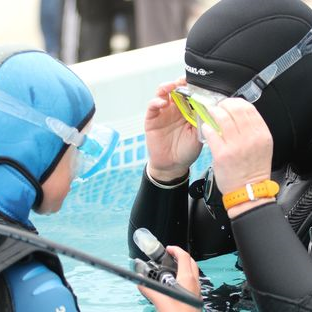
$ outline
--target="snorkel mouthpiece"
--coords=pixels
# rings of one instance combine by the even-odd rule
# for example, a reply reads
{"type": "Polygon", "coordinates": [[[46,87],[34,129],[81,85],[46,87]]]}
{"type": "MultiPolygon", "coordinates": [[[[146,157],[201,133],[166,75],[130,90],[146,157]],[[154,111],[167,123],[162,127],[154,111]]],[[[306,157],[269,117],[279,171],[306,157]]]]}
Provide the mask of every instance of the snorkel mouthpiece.
{"type": "Polygon", "coordinates": [[[165,249],[164,247],[150,231],[145,228],[140,228],[135,231],[133,235],[133,239],[136,244],[142,252],[146,254],[150,259],[156,261],[165,253],[165,249]]]}
{"type": "Polygon", "coordinates": [[[168,253],[163,245],[158,240],[155,236],[150,233],[150,231],[145,228],[139,228],[134,232],[133,236],[133,240],[143,253],[144,253],[153,261],[157,264],[167,269],[171,272],[176,273],[177,269],[177,264],[174,258],[168,253]]]}
{"type": "Polygon", "coordinates": [[[173,257],[168,253],[164,247],[150,231],[145,228],[139,228],[134,232],[133,236],[133,240],[141,250],[143,252],[152,260],[145,262],[138,258],[134,259],[132,265],[135,272],[144,276],[158,281],[162,284],[169,286],[187,295],[193,295],[192,293],[180,285],[176,279],[177,271],[177,263],[173,257]]]}

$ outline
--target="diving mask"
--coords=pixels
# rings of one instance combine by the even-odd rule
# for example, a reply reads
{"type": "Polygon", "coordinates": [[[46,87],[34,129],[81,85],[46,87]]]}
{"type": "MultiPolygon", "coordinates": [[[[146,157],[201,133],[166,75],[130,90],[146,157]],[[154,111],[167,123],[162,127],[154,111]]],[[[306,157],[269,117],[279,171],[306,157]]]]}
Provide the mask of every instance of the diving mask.
{"type": "MultiPolygon", "coordinates": [[[[242,97],[251,103],[256,102],[261,96],[264,89],[274,80],[305,56],[312,53],[312,28],[297,44],[257,74],[234,93],[231,97],[242,97]]],[[[220,135],[221,131],[220,128],[209,114],[208,110],[206,109],[207,105],[215,104],[222,99],[215,101],[214,97],[206,96],[201,96],[200,99],[196,93],[190,92],[186,87],[180,87],[171,92],[171,96],[177,106],[186,120],[199,130],[199,141],[204,142],[201,132],[201,123],[206,123],[213,127],[220,135]]],[[[211,91],[214,94],[220,94],[211,91]]]]}
{"type": "Polygon", "coordinates": [[[210,114],[207,108],[212,105],[217,105],[217,103],[227,97],[223,95],[212,91],[205,90],[205,96],[195,92],[191,92],[188,88],[184,87],[178,87],[170,93],[173,100],[184,117],[190,124],[197,128],[199,142],[205,143],[205,140],[201,130],[201,124],[206,123],[213,127],[221,135],[221,130],[210,114]]]}
{"type": "Polygon", "coordinates": [[[89,178],[105,167],[108,160],[111,156],[118,142],[119,134],[114,129],[100,125],[93,125],[87,135],[79,132],[76,128],[70,126],[56,118],[48,116],[32,108],[15,98],[0,90],[0,111],[30,123],[51,132],[61,138],[64,143],[72,145],[76,147],[77,153],[75,161],[75,171],[73,175],[80,180],[84,180],[89,178]]]}

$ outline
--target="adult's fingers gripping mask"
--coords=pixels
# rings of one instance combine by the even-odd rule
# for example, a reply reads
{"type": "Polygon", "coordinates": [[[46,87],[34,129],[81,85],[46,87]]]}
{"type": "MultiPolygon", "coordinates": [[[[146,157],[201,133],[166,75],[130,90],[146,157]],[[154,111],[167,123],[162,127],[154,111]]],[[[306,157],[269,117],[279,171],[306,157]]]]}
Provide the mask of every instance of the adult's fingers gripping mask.
{"type": "Polygon", "coordinates": [[[213,128],[221,135],[221,130],[213,118],[209,113],[207,107],[214,105],[218,105],[216,104],[227,96],[211,91],[206,91],[210,94],[202,95],[196,93],[192,93],[188,88],[184,87],[180,87],[170,92],[173,100],[186,120],[192,125],[197,128],[199,141],[204,143],[205,140],[201,131],[201,126],[204,122],[209,125],[213,128]]]}
{"type": "MultiPolygon", "coordinates": [[[[261,96],[264,89],[275,79],[305,56],[312,53],[312,29],[300,40],[301,41],[285,53],[255,76],[235,92],[231,97],[242,97],[251,103],[256,102],[261,96]]],[[[204,122],[210,125],[219,133],[221,131],[219,127],[210,115],[206,107],[210,105],[216,105],[222,98],[218,99],[211,97],[206,97],[206,101],[204,100],[205,96],[200,99],[198,94],[190,92],[186,87],[180,87],[171,92],[171,97],[187,121],[195,127],[200,128],[200,122],[204,122]]]]}
{"type": "Polygon", "coordinates": [[[114,129],[100,125],[92,125],[88,134],[82,134],[74,127],[69,126],[60,120],[43,114],[2,91],[0,91],[0,111],[40,127],[56,135],[62,139],[64,143],[75,146],[77,151],[75,161],[73,176],[79,179],[84,180],[89,178],[105,167],[108,160],[111,156],[118,142],[119,134],[114,129]]]}

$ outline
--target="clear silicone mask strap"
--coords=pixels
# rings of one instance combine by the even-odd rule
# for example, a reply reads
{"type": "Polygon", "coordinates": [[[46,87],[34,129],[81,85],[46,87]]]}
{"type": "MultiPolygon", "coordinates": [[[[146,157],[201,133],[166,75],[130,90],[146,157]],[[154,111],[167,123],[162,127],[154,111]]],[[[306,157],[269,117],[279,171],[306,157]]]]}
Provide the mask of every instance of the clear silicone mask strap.
{"type": "Polygon", "coordinates": [[[51,117],[47,116],[40,112],[25,104],[21,101],[0,90],[0,111],[19,119],[26,121],[30,123],[46,130],[53,133],[58,136],[67,144],[71,144],[77,146],[81,146],[84,141],[84,135],[80,133],[76,128],[68,126],[67,124],[58,119],[51,117]]]}
{"type": "Polygon", "coordinates": [[[235,92],[231,97],[241,96],[245,98],[249,102],[253,103],[258,100],[261,96],[263,89],[268,85],[275,79],[301,59],[304,56],[312,53],[312,28],[298,44],[289,50],[255,76],[248,82],[235,92]]]}

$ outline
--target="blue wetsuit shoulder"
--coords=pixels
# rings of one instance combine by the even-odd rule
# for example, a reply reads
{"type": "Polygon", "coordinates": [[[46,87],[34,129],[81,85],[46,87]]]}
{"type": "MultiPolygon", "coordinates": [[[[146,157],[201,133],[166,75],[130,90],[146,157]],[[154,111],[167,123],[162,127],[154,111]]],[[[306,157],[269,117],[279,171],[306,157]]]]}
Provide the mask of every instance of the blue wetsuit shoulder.
{"type": "Polygon", "coordinates": [[[70,290],[64,285],[61,279],[57,274],[50,270],[44,265],[37,261],[25,262],[20,261],[7,269],[3,273],[11,296],[14,312],[31,312],[35,311],[68,312],[78,312],[74,297],[70,290]]]}

